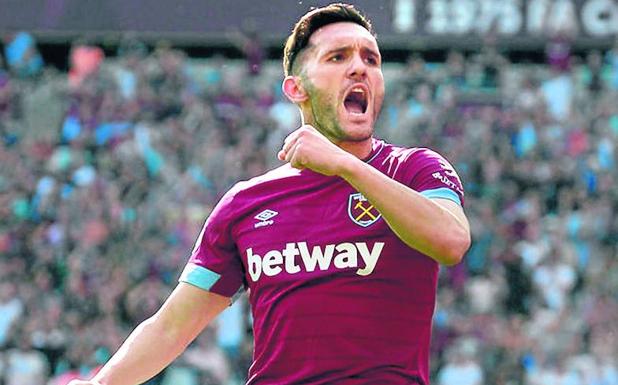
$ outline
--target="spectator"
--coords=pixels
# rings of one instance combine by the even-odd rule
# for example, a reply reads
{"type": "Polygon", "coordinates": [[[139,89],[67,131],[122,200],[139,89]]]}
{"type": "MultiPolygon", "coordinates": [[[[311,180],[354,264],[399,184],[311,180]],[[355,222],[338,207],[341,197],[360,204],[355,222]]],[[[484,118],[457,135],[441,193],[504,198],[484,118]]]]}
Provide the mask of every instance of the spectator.
{"type": "Polygon", "coordinates": [[[4,40],[5,47],[4,51],[8,67],[16,76],[23,78],[32,77],[37,75],[42,71],[44,64],[42,57],[38,51],[34,37],[30,33],[21,31],[16,33],[7,35],[4,40]]]}
{"type": "Polygon", "coordinates": [[[23,312],[24,305],[21,299],[17,295],[17,288],[15,284],[8,280],[8,275],[3,278],[3,279],[0,285],[0,347],[5,346],[9,339],[15,326],[18,322],[23,312]]]}
{"type": "Polygon", "coordinates": [[[6,351],[5,356],[6,366],[4,378],[6,385],[21,385],[25,384],[40,385],[45,385],[47,381],[49,369],[46,357],[40,352],[32,348],[28,334],[15,334],[16,343],[16,347],[6,351]]]}
{"type": "Polygon", "coordinates": [[[472,340],[462,339],[453,347],[446,364],[438,373],[437,382],[440,385],[483,385],[483,373],[481,368],[475,357],[476,351],[475,342],[472,340]]]}

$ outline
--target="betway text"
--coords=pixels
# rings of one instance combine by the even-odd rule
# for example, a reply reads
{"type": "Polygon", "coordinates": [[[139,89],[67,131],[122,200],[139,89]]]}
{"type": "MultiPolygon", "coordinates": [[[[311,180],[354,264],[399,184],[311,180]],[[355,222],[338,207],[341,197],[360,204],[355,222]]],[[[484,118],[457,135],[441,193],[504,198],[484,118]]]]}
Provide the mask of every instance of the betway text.
{"type": "Polygon", "coordinates": [[[306,242],[288,242],[283,250],[272,250],[265,253],[263,257],[253,252],[252,247],[246,250],[249,274],[255,283],[263,273],[266,276],[276,276],[284,271],[290,274],[295,274],[303,270],[309,272],[320,270],[324,271],[329,269],[333,264],[336,269],[358,268],[355,273],[361,276],[366,276],[372,273],[379,259],[384,246],[384,242],[375,242],[370,250],[366,242],[330,244],[323,247],[316,245],[310,250],[306,242]],[[364,267],[359,268],[359,257],[364,263],[364,267]]]}

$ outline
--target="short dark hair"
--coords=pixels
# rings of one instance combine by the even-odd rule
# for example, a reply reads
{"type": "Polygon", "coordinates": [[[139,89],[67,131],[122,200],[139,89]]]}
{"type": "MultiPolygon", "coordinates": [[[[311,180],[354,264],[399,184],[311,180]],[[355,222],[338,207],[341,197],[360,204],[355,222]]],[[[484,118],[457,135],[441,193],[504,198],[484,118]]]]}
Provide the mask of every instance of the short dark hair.
{"type": "Polygon", "coordinates": [[[341,3],[336,3],[323,7],[314,9],[303,15],[295,25],[292,32],[287,39],[284,49],[283,66],[284,72],[286,76],[292,73],[296,59],[303,49],[307,47],[311,35],[320,28],[329,24],[340,22],[350,22],[358,24],[375,36],[370,20],[352,5],[341,3]]]}

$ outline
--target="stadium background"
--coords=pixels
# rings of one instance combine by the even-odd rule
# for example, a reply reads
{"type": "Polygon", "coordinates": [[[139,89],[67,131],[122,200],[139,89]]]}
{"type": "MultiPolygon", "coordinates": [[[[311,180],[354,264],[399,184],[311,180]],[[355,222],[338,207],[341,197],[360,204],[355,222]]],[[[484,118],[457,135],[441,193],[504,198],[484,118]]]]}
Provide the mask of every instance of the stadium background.
{"type": "MultiPolygon", "coordinates": [[[[286,134],[298,126],[298,112],[281,96],[281,46],[292,22],[319,1],[211,1],[181,0],[173,2],[43,0],[24,2],[4,0],[0,14],[0,236],[0,385],[62,385],[77,375],[86,375],[107,359],[136,324],[154,312],[173,287],[202,224],[218,197],[231,185],[279,164],[274,155],[286,134]]],[[[465,185],[474,244],[461,265],[441,270],[432,349],[432,376],[434,384],[618,385],[618,200],[616,147],[618,138],[618,2],[610,0],[400,0],[382,1],[354,1],[373,19],[383,51],[387,93],[377,135],[403,145],[422,145],[437,149],[453,162],[465,185]]],[[[148,384],[174,385],[241,384],[251,355],[251,332],[246,300],[242,297],[170,367],[148,384]]]]}

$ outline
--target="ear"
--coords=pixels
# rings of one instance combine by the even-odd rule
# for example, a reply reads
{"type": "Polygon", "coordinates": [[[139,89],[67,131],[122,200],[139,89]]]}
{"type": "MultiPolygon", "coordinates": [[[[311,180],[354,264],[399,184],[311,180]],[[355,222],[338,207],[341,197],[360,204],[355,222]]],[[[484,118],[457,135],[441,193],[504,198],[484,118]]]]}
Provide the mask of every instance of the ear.
{"type": "Polygon", "coordinates": [[[308,99],[308,96],[302,85],[299,76],[286,76],[282,84],[282,89],[284,93],[290,101],[296,104],[303,102],[308,99]]]}

